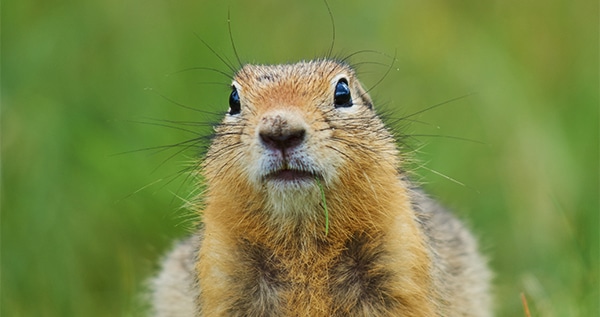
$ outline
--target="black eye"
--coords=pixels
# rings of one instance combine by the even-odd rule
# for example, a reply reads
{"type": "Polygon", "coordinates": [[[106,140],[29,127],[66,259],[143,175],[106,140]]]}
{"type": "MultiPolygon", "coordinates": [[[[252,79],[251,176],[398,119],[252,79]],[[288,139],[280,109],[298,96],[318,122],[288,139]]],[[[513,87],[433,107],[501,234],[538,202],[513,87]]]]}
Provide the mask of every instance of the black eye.
{"type": "Polygon", "coordinates": [[[336,108],[343,107],[351,107],[352,105],[352,100],[349,87],[346,79],[340,79],[336,85],[335,89],[334,98],[334,104],[336,108]]]}
{"type": "Polygon", "coordinates": [[[229,107],[230,105],[229,114],[231,115],[235,115],[240,113],[241,109],[241,105],[238,93],[236,88],[232,86],[232,91],[229,98],[229,107]]]}

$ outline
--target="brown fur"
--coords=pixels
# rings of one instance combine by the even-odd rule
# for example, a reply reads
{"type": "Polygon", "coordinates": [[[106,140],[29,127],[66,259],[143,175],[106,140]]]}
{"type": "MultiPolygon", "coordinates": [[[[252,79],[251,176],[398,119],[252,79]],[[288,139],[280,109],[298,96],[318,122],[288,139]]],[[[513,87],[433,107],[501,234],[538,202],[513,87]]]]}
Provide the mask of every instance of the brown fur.
{"type": "MultiPolygon", "coordinates": [[[[402,164],[394,139],[372,108],[372,103],[349,66],[333,61],[325,60],[273,66],[247,65],[236,74],[234,84],[240,96],[242,107],[241,114],[227,116],[216,130],[215,138],[203,165],[203,174],[208,185],[202,214],[203,228],[193,256],[198,255],[194,270],[188,270],[189,279],[199,282],[189,296],[194,298],[196,306],[189,316],[490,316],[487,291],[489,274],[477,252],[475,241],[457,220],[416,191],[412,190],[399,171],[402,164]],[[324,208],[318,183],[307,181],[300,186],[283,186],[265,176],[271,154],[260,140],[259,134],[286,135],[296,131],[305,132],[301,145],[288,151],[290,166],[310,173],[322,180],[330,222],[329,233],[325,232],[324,208]],[[334,108],[333,97],[336,81],[341,75],[348,81],[354,106],[347,108],[334,108]]],[[[157,308],[157,316],[170,315],[157,308]]]]}

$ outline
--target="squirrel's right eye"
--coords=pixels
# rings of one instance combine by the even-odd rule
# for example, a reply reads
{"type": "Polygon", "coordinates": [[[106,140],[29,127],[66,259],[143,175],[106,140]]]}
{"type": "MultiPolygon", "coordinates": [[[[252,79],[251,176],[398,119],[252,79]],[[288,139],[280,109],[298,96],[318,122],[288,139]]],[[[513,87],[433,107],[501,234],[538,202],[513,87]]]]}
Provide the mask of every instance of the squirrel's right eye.
{"type": "Polygon", "coordinates": [[[239,95],[236,88],[232,86],[232,91],[229,98],[229,107],[230,105],[229,114],[231,115],[235,115],[240,113],[241,109],[241,105],[239,95]]]}

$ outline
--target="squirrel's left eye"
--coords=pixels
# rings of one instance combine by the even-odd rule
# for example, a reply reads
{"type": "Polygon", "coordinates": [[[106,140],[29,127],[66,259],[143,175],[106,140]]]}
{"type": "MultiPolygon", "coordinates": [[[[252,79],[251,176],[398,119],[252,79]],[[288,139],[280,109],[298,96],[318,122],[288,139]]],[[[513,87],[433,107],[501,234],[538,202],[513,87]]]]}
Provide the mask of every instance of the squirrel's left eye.
{"type": "Polygon", "coordinates": [[[240,100],[239,95],[236,88],[232,86],[232,91],[229,98],[229,107],[230,105],[229,114],[231,115],[235,115],[240,113],[241,109],[241,104],[240,100]]]}
{"type": "Polygon", "coordinates": [[[336,108],[343,107],[352,107],[352,100],[350,90],[348,83],[346,79],[340,79],[337,83],[335,88],[334,99],[334,104],[336,108]]]}

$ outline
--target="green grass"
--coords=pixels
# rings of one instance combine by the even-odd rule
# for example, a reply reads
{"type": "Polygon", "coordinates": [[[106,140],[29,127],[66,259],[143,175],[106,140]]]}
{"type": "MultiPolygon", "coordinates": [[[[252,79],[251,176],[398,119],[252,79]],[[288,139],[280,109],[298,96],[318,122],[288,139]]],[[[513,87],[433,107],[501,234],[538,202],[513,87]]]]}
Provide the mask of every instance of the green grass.
{"type": "Polygon", "coordinates": [[[324,212],[325,220],[325,235],[328,235],[329,229],[329,213],[326,202],[325,192],[322,184],[319,178],[315,176],[315,180],[318,186],[320,191],[322,204],[324,212]]]}
{"type": "MultiPolygon", "coordinates": [[[[244,62],[277,63],[323,56],[332,44],[328,12],[321,1],[288,2],[231,0],[222,2],[74,1],[6,1],[2,3],[1,122],[2,185],[1,190],[1,316],[140,316],[143,286],[174,239],[189,233],[190,215],[180,208],[194,186],[185,176],[172,180],[201,150],[189,149],[174,156],[180,148],[113,154],[174,143],[210,133],[210,126],[187,127],[197,134],[136,121],[173,125],[150,119],[215,122],[220,116],[184,109],[162,98],[160,94],[183,104],[210,112],[226,112],[229,79],[214,71],[177,71],[193,67],[227,68],[194,36],[195,32],[223,56],[235,61],[227,29],[227,11],[231,11],[232,29],[237,51],[244,62]]],[[[354,56],[362,80],[368,88],[379,81],[394,53],[398,59],[391,73],[370,92],[378,109],[388,109],[398,116],[414,113],[434,104],[474,92],[471,96],[423,113],[401,123],[415,158],[414,174],[427,190],[468,222],[478,236],[496,274],[495,287],[498,316],[525,316],[520,294],[525,293],[532,316],[598,316],[599,213],[598,66],[598,3],[594,1],[464,1],[452,4],[446,1],[414,1],[346,2],[330,0],[337,28],[334,52],[342,56],[361,50],[373,50],[386,54],[364,53],[354,56]],[[459,181],[463,186],[438,175],[436,171],[459,181]],[[478,142],[450,139],[450,135],[478,142]]]]}

